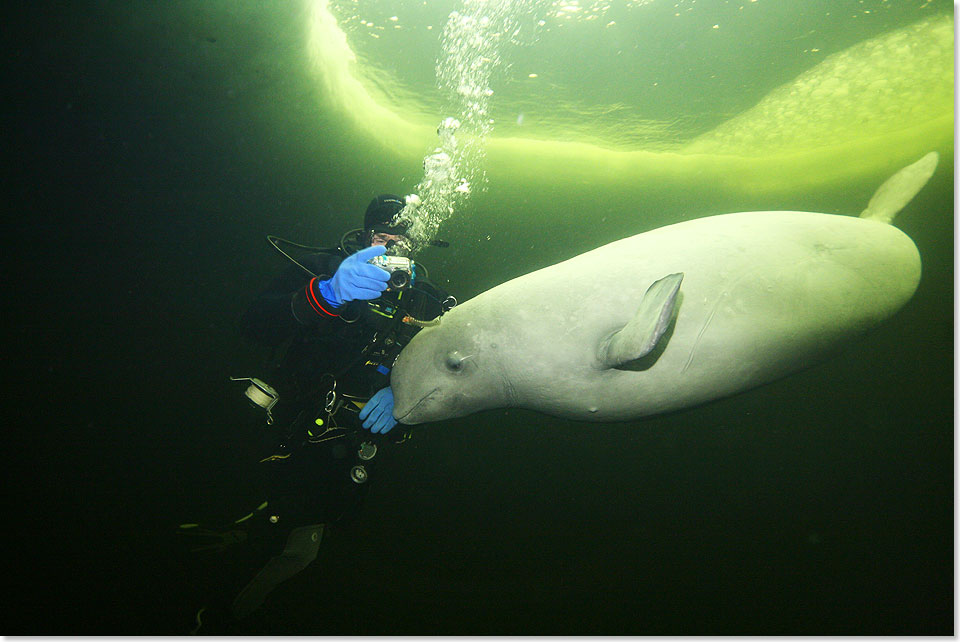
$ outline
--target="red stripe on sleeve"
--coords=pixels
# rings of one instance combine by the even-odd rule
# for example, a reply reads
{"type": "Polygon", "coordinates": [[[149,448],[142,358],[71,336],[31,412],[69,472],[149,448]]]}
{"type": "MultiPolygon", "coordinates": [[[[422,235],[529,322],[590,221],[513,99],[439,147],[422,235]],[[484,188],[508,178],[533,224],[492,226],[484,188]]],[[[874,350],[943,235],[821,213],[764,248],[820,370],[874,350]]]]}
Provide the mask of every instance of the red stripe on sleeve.
{"type": "Polygon", "coordinates": [[[328,316],[335,317],[340,315],[330,311],[329,311],[321,304],[315,293],[314,286],[317,279],[315,276],[306,286],[306,290],[308,301],[318,314],[324,314],[328,316]]]}

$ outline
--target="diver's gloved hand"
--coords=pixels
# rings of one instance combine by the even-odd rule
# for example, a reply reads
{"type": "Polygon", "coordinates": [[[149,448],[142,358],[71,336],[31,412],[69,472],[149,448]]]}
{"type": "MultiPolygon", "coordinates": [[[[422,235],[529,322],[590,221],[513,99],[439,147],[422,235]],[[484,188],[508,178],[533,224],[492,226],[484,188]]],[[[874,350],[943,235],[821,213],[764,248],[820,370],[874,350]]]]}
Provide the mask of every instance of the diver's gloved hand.
{"type": "Polygon", "coordinates": [[[399,422],[393,417],[394,399],[392,389],[388,386],[375,393],[359,413],[359,418],[362,422],[363,428],[368,429],[373,433],[386,434],[399,422]]]}
{"type": "Polygon", "coordinates": [[[317,286],[324,299],[332,305],[338,307],[351,300],[369,300],[378,298],[386,288],[390,275],[387,271],[366,262],[377,256],[384,254],[387,249],[383,246],[373,246],[359,251],[345,259],[340,265],[331,279],[317,282],[317,286]]]}

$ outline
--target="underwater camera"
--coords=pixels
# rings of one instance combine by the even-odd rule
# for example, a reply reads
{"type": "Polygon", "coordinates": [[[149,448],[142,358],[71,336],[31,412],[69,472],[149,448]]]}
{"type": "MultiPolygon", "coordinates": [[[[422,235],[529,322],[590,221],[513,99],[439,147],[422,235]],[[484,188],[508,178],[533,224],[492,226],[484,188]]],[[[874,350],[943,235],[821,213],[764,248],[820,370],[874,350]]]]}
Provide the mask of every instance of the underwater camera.
{"type": "Polygon", "coordinates": [[[407,257],[380,255],[368,261],[370,263],[385,270],[390,273],[389,284],[389,288],[395,290],[399,290],[407,288],[413,281],[415,277],[415,263],[407,257]]]}

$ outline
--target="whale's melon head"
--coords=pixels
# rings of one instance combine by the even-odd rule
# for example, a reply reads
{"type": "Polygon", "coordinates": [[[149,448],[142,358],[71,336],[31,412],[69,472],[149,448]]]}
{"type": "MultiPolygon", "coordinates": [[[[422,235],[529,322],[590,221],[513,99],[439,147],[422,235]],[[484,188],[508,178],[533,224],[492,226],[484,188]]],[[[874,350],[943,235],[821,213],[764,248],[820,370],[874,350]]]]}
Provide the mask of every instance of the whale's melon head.
{"type": "Polygon", "coordinates": [[[449,312],[442,317],[440,325],[421,330],[402,351],[391,372],[391,385],[395,397],[394,416],[404,424],[416,424],[463,416],[485,409],[510,405],[509,386],[505,384],[500,367],[499,344],[495,332],[482,327],[476,318],[484,315],[471,315],[465,308],[478,308],[474,300],[449,312]]]}

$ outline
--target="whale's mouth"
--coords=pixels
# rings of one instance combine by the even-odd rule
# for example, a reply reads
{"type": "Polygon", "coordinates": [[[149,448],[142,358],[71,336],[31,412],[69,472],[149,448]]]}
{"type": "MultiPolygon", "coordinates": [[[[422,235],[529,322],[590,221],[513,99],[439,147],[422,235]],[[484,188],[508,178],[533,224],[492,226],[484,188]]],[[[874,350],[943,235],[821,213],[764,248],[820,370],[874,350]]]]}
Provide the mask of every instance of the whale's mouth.
{"type": "Polygon", "coordinates": [[[435,393],[439,390],[439,387],[436,387],[425,395],[405,413],[401,416],[395,416],[396,419],[401,422],[409,416],[435,393]]]}

